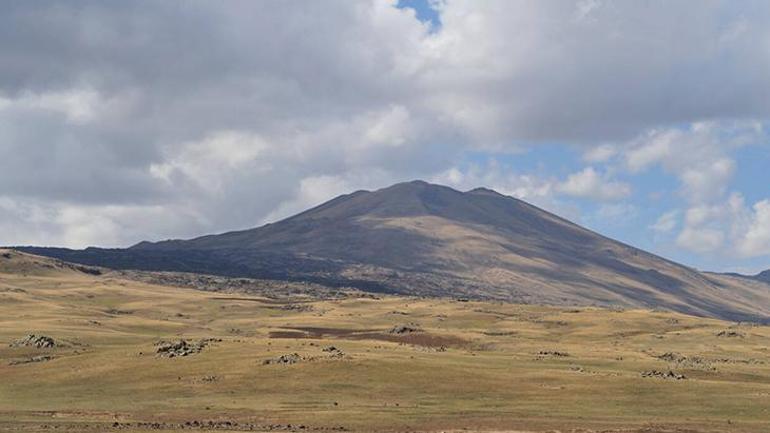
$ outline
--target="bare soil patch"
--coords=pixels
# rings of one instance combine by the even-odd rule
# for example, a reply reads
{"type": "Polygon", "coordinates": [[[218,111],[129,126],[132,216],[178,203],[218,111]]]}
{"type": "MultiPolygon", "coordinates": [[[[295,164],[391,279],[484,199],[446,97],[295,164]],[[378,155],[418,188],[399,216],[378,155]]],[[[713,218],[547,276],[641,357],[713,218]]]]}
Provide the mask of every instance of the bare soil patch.
{"type": "Polygon", "coordinates": [[[387,331],[366,329],[308,327],[293,327],[278,331],[273,331],[269,333],[270,338],[307,338],[311,339],[336,338],[355,340],[376,340],[435,348],[448,347],[463,347],[468,345],[469,341],[458,337],[432,334],[424,331],[420,332],[394,333],[387,331]]]}

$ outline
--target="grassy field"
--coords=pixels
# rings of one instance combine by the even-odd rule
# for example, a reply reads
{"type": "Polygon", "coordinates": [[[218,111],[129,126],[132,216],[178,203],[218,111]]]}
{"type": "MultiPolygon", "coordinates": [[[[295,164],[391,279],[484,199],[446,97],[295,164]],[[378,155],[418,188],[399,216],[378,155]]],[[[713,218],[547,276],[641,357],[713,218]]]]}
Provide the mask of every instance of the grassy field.
{"type": "Polygon", "coordinates": [[[494,303],[392,297],[325,300],[297,298],[279,300],[151,285],[52,265],[50,261],[13,253],[0,260],[0,431],[175,431],[179,430],[402,431],[561,431],[585,430],[770,432],[770,328],[652,311],[544,307],[494,303]],[[202,339],[212,339],[199,352],[170,358],[156,354],[158,341],[187,340],[193,347],[202,339]],[[29,334],[45,334],[57,342],[55,348],[11,347],[13,342],[29,334]],[[643,377],[643,372],[684,374],[685,379],[643,377]]]}

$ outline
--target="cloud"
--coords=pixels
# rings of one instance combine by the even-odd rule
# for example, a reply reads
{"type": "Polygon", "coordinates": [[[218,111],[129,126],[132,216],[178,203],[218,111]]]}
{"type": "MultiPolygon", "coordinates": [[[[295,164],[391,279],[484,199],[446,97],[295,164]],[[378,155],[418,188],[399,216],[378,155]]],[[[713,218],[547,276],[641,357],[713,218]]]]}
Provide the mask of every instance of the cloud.
{"type": "Polygon", "coordinates": [[[588,167],[579,172],[569,175],[567,179],[558,186],[558,190],[562,193],[575,197],[590,198],[598,200],[616,200],[628,197],[631,193],[631,188],[628,184],[612,180],[605,174],[601,174],[592,167],[588,167]]]}
{"type": "Polygon", "coordinates": [[[680,212],[678,210],[674,210],[665,213],[658,218],[654,224],[649,227],[657,233],[669,233],[676,229],[676,228],[679,223],[680,212]]]}
{"type": "Polygon", "coordinates": [[[410,178],[442,179],[453,185],[490,186],[571,216],[577,214],[567,200],[570,196],[607,202],[630,196],[631,186],[618,180],[619,164],[636,174],[658,164],[677,176],[689,207],[723,202],[737,168],[728,151],[753,136],[751,123],[770,115],[770,53],[756,42],[768,40],[769,4],[703,1],[696,8],[686,2],[574,2],[437,0],[441,26],[434,28],[416,19],[413,11],[394,8],[394,2],[333,0],[313,3],[231,1],[221,5],[206,1],[120,2],[73,1],[66,4],[46,0],[7,4],[0,16],[0,49],[4,61],[0,73],[0,197],[6,204],[0,217],[1,243],[40,242],[82,247],[88,243],[124,245],[147,239],[178,237],[249,227],[319,202],[345,189],[370,188],[410,178]],[[491,152],[506,153],[554,142],[582,150],[589,167],[562,179],[569,171],[529,172],[482,164],[473,169],[468,154],[491,152]],[[727,121],[735,121],[734,139],[723,132],[727,121]]]}
{"type": "MultiPolygon", "coordinates": [[[[732,179],[737,169],[737,164],[731,155],[736,150],[746,146],[755,146],[766,141],[767,137],[761,125],[755,121],[696,122],[684,128],[654,129],[627,143],[624,158],[625,166],[634,174],[656,166],[676,176],[680,183],[679,194],[687,204],[680,230],[674,239],[677,246],[691,252],[729,257],[755,257],[767,254],[767,248],[763,242],[765,232],[756,224],[762,224],[764,200],[754,203],[752,212],[741,193],[731,190],[732,179]]],[[[650,228],[660,234],[671,233],[678,225],[678,209],[663,214],[650,228]]]]}
{"type": "MultiPolygon", "coordinates": [[[[760,257],[770,254],[770,204],[770,200],[762,200],[748,207],[742,194],[733,191],[723,202],[713,204],[692,206],[686,210],[680,231],[675,238],[676,244],[680,247],[693,252],[727,258],[731,257],[748,258],[760,257]]],[[[669,234],[677,227],[678,211],[673,211],[663,215],[652,228],[662,234],[669,234]]]]}
{"type": "Polygon", "coordinates": [[[763,200],[753,204],[753,210],[747,230],[742,234],[738,242],[738,250],[744,257],[754,257],[766,255],[770,255],[770,200],[763,200]]]}
{"type": "Polygon", "coordinates": [[[630,141],[625,154],[625,164],[632,173],[637,173],[657,165],[678,177],[682,187],[681,193],[686,200],[695,204],[721,199],[727,192],[727,188],[735,170],[735,162],[730,156],[731,152],[740,147],[761,142],[765,137],[761,124],[755,121],[697,122],[686,128],[653,129],[630,141]]]}
{"type": "Polygon", "coordinates": [[[583,155],[584,161],[591,163],[603,163],[608,161],[618,154],[618,150],[615,145],[607,144],[603,144],[588,149],[583,155]]]}
{"type": "Polygon", "coordinates": [[[705,228],[695,229],[687,225],[677,237],[677,245],[678,245],[690,251],[698,253],[710,253],[722,247],[725,241],[723,232],[717,229],[705,228]]]}

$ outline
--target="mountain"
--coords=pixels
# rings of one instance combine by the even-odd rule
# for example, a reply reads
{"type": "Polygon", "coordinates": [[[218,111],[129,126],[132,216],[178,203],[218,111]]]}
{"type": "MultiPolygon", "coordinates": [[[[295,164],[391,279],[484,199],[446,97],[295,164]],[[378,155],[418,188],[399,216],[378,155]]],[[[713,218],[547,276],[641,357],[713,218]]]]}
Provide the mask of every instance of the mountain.
{"type": "Polygon", "coordinates": [[[520,200],[483,188],[464,192],[415,180],[375,191],[360,191],[339,197],[288,219],[252,229],[190,239],[140,243],[128,249],[99,249],[73,250],[29,247],[22,250],[84,264],[120,268],[198,272],[230,276],[314,281],[326,284],[355,286],[364,290],[426,296],[470,297],[529,303],[664,308],[690,314],[738,320],[766,321],[770,316],[770,285],[724,275],[705,274],[598,234],[520,200]]]}
{"type": "Polygon", "coordinates": [[[755,279],[770,284],[770,269],[762,272],[753,277],[755,279]]]}

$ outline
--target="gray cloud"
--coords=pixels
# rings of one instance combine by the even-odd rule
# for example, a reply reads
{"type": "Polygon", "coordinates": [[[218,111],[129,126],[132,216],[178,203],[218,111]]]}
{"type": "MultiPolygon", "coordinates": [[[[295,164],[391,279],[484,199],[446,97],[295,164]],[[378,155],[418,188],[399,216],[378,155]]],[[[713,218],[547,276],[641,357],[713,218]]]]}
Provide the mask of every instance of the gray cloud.
{"type": "Polygon", "coordinates": [[[458,164],[468,150],[489,149],[507,151],[553,141],[582,145],[628,140],[646,129],[708,119],[765,118],[769,113],[770,5],[762,1],[640,2],[503,1],[475,2],[455,0],[441,5],[442,29],[433,33],[408,10],[399,10],[386,2],[182,1],[95,2],[9,2],[0,16],[0,200],[0,225],[17,234],[0,239],[0,243],[127,244],[146,238],[180,236],[252,226],[348,190],[416,177],[440,177],[458,164]]]}

